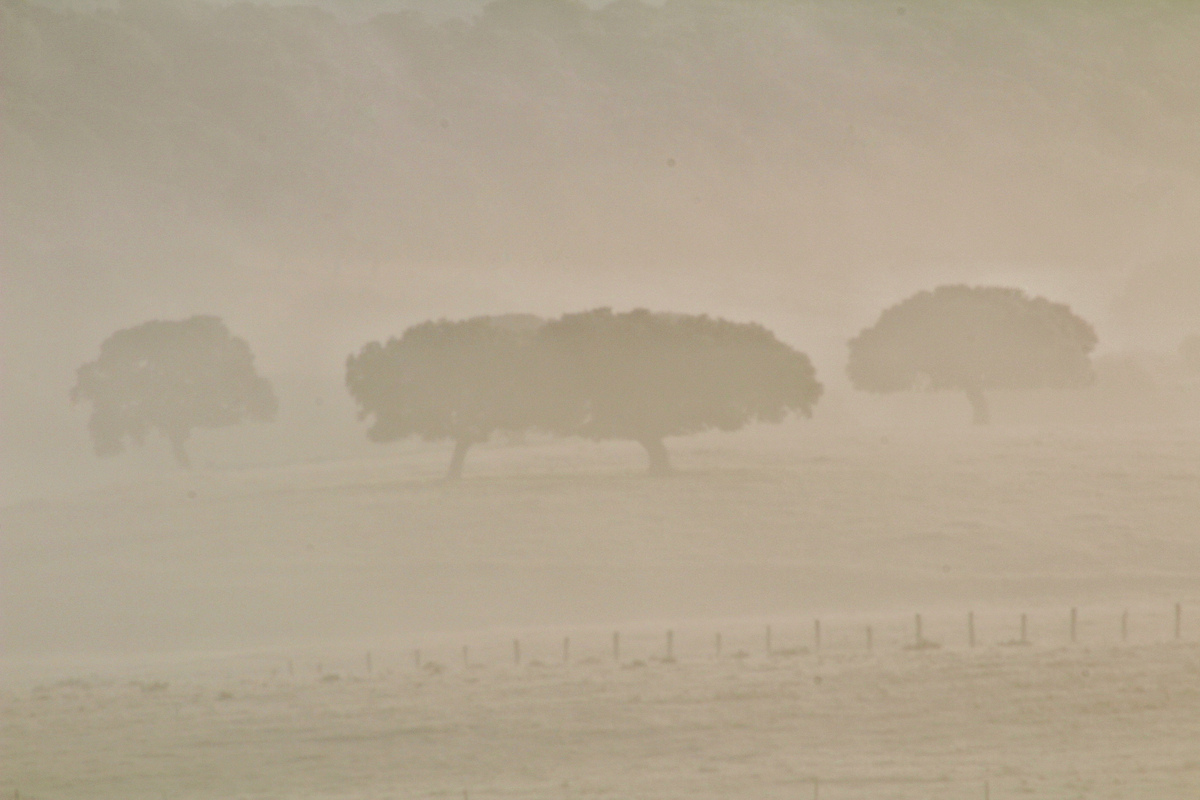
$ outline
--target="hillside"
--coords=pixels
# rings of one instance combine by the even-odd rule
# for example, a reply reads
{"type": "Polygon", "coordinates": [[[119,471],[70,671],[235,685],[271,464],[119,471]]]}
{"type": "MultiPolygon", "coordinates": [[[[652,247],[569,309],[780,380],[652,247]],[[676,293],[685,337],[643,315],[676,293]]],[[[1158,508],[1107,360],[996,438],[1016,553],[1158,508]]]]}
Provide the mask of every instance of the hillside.
{"type": "MultiPolygon", "coordinates": [[[[347,352],[427,318],[515,312],[549,315],[603,305],[703,312],[762,322],[812,356],[833,398],[842,379],[846,341],[885,305],[939,280],[1005,282],[1069,303],[1099,327],[1102,351],[1134,345],[1173,351],[1197,323],[1195,217],[1200,208],[1200,56],[1200,12],[1181,3],[794,3],[700,2],[581,4],[556,0],[505,0],[435,17],[382,2],[339,16],[337,4],[46,3],[10,0],[0,10],[0,183],[2,297],[0,427],[6,496],[23,497],[97,473],[66,397],[76,369],[113,330],[152,319],[216,313],[251,343],[265,373],[301,383],[336,383],[347,352]]],[[[261,458],[278,462],[296,451],[340,457],[330,422],[298,446],[277,446],[261,458]]],[[[311,392],[281,397],[286,414],[305,416],[311,392]]]]}

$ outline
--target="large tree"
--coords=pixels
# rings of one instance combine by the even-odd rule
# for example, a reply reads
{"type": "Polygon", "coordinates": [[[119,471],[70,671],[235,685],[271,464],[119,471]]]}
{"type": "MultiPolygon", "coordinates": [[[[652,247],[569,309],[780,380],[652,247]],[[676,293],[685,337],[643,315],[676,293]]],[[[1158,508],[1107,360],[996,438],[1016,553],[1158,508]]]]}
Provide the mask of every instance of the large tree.
{"type": "Polygon", "coordinates": [[[479,317],[461,321],[430,321],[408,328],[399,339],[393,338],[384,343],[371,342],[346,361],[346,387],[359,406],[359,418],[374,417],[366,435],[374,442],[388,442],[416,435],[428,441],[451,440],[455,446],[446,478],[459,479],[469,447],[486,440],[497,430],[520,431],[534,426],[539,396],[532,344],[540,319],[522,315],[496,317],[479,317]]]}
{"type": "Polygon", "coordinates": [[[543,420],[555,432],[598,438],[636,440],[646,449],[652,474],[667,474],[671,468],[663,437],[691,434],[711,429],[734,431],[753,421],[779,422],[792,410],[809,416],[822,391],[808,357],[783,343],[763,326],[701,316],[655,313],[640,309],[622,314],[602,309],[567,315],[546,324],[538,333],[539,348],[546,363],[549,401],[543,420]]]}
{"type": "Polygon", "coordinates": [[[921,292],[883,311],[878,321],[849,342],[848,374],[855,388],[882,393],[918,388],[964,391],[971,405],[975,424],[986,424],[990,416],[985,392],[995,389],[1066,388],[1086,385],[1094,377],[1089,355],[1098,341],[1091,325],[1071,312],[1068,306],[1038,297],[1032,298],[1016,288],[951,285],[921,292]]]}
{"type": "Polygon", "coordinates": [[[266,421],[273,419],[278,405],[270,383],[256,374],[253,355],[245,340],[232,335],[218,317],[202,315],[179,321],[151,321],[115,333],[101,344],[100,358],[79,368],[71,400],[92,402],[93,410],[88,426],[98,455],[104,457],[122,452],[126,438],[141,446],[148,431],[155,430],[169,440],[176,461],[183,467],[191,467],[185,444],[193,429],[229,426],[247,419],[266,421]]]}

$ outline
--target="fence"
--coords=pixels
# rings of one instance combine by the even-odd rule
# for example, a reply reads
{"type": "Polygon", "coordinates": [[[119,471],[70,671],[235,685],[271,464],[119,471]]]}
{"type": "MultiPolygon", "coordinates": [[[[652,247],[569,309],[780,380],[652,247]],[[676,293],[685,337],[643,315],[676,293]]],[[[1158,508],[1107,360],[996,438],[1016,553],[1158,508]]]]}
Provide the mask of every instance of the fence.
{"type": "MultiPolygon", "coordinates": [[[[594,626],[556,633],[540,631],[514,633],[478,632],[470,644],[451,644],[452,636],[438,635],[412,649],[410,659],[399,658],[394,650],[389,654],[388,672],[400,672],[406,660],[410,667],[427,672],[497,666],[595,664],[640,665],[692,659],[818,656],[824,654],[870,653],[999,647],[1134,645],[1185,640],[1187,618],[1182,602],[1159,607],[1105,608],[1071,606],[1055,610],[915,613],[910,615],[839,615],[802,619],[776,619],[755,625],[744,621],[730,621],[723,625],[688,623],[657,626],[641,622],[606,630],[594,626]]],[[[352,674],[374,673],[375,656],[368,650],[357,667],[342,661],[341,666],[352,674]]]]}

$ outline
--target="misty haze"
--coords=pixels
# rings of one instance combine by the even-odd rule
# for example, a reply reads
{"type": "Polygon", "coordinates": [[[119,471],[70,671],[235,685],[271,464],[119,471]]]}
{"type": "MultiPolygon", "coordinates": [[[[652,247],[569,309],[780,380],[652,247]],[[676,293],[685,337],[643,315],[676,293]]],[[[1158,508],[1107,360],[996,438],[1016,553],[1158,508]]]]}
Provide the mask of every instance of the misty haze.
{"type": "Polygon", "coordinates": [[[0,796],[24,800],[204,798],[799,798],[1184,800],[1200,793],[1200,5],[1178,1],[492,0],[0,0],[0,796]]]}

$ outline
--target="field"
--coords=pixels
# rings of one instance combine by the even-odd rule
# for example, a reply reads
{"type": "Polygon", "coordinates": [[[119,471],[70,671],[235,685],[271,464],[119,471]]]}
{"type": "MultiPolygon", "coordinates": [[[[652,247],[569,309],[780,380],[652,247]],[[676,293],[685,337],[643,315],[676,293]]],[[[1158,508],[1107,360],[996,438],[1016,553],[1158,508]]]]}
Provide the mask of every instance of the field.
{"type": "Polygon", "coordinates": [[[783,798],[1195,798],[1200,792],[1200,431],[1192,429],[1055,433],[1010,430],[949,435],[812,433],[800,426],[675,442],[676,477],[644,478],[636,447],[579,443],[496,444],[471,455],[467,479],[454,486],[437,481],[446,452],[416,446],[377,460],[262,469],[215,469],[5,507],[0,513],[4,663],[0,795],[28,798],[423,797],[783,798]],[[916,613],[933,647],[914,648],[916,613]],[[966,612],[975,613],[976,647],[967,642],[966,612]],[[1075,642],[1068,631],[1071,607],[1080,609],[1075,642]],[[1027,644],[1020,644],[1020,614],[1028,615],[1027,644]],[[1183,609],[1179,639],[1174,632],[1174,603],[1183,609]]]}

